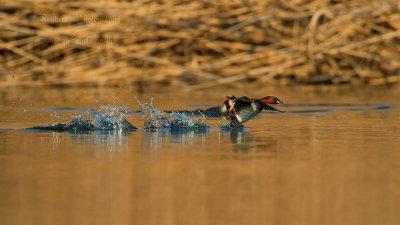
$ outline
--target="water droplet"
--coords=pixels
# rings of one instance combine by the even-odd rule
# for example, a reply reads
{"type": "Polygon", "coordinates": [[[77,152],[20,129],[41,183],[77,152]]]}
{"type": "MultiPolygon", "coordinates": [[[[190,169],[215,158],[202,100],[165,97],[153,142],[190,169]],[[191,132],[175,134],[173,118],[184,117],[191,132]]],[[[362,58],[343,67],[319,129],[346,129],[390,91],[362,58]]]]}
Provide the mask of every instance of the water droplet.
{"type": "Polygon", "coordinates": [[[56,118],[60,118],[60,116],[56,111],[52,114],[49,115],[56,118]]]}
{"type": "Polygon", "coordinates": [[[207,129],[208,126],[204,123],[205,119],[200,123],[196,118],[191,118],[187,116],[183,113],[174,113],[176,112],[169,113],[159,110],[153,106],[154,97],[152,97],[149,104],[144,103],[140,102],[136,97],[135,99],[140,105],[142,109],[142,115],[144,122],[145,129],[164,128],[168,128],[176,130],[183,129],[207,129]],[[170,119],[169,121],[168,116],[170,119]]]}

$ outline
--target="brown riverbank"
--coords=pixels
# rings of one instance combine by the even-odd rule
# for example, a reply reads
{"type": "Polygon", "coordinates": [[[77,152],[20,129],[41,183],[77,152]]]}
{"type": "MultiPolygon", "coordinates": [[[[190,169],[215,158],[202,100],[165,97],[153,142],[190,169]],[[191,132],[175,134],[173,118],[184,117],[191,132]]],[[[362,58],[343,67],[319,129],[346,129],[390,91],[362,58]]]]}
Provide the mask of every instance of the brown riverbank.
{"type": "Polygon", "coordinates": [[[392,0],[346,1],[232,1],[220,2],[171,0],[163,2],[154,0],[129,2],[107,1],[71,1],[63,2],[49,0],[29,1],[17,1],[5,0],[0,4],[0,86],[29,85],[67,85],[145,85],[149,83],[188,85],[197,88],[240,82],[255,81],[284,84],[293,83],[324,84],[340,84],[344,83],[374,85],[399,82],[400,78],[400,17],[398,3],[392,0]]]}

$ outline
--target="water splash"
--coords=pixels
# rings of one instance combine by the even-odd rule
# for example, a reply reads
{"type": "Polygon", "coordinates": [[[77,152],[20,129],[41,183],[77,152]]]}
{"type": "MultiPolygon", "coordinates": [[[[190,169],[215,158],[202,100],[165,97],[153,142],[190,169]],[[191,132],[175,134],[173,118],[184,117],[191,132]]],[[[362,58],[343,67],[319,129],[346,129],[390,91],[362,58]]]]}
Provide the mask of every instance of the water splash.
{"type": "Polygon", "coordinates": [[[133,128],[133,127],[125,118],[128,111],[125,106],[116,106],[114,107],[110,105],[101,105],[99,110],[95,110],[89,109],[86,110],[82,113],[85,117],[85,112],[90,118],[90,120],[97,129],[104,130],[129,130],[133,128]]]}
{"type": "Polygon", "coordinates": [[[57,124],[45,126],[36,126],[29,129],[40,130],[65,131],[76,131],[81,132],[99,130],[131,131],[138,129],[127,121],[125,117],[128,111],[126,107],[122,106],[101,105],[99,110],[85,109],[81,114],[77,115],[72,115],[70,120],[65,122],[64,124],[59,123],[57,124]]]}
{"type": "Polygon", "coordinates": [[[205,123],[205,117],[206,116],[202,115],[202,119],[203,120],[199,121],[195,118],[191,118],[181,113],[172,112],[170,115],[171,119],[171,124],[170,126],[173,131],[178,131],[183,129],[187,129],[198,130],[209,128],[208,127],[205,123]]]}
{"type": "Polygon", "coordinates": [[[153,107],[153,103],[154,97],[151,97],[151,99],[150,104],[143,103],[141,102],[135,97],[136,101],[138,102],[142,109],[141,112],[142,117],[144,121],[144,128],[146,129],[150,129],[165,128],[170,127],[171,124],[167,117],[168,114],[164,112],[153,107]]]}
{"type": "Polygon", "coordinates": [[[172,131],[180,132],[185,131],[206,129],[210,127],[205,124],[205,117],[206,116],[202,115],[202,120],[198,122],[198,119],[194,117],[188,117],[185,113],[173,112],[168,112],[162,111],[154,107],[153,108],[153,103],[154,97],[151,98],[150,104],[148,104],[141,102],[135,97],[136,101],[138,102],[142,109],[141,114],[144,120],[144,129],[151,130],[162,128],[168,128],[172,131]]]}
{"type": "Polygon", "coordinates": [[[60,118],[60,115],[56,112],[58,111],[55,111],[51,114],[49,115],[58,119],[60,118]]]}

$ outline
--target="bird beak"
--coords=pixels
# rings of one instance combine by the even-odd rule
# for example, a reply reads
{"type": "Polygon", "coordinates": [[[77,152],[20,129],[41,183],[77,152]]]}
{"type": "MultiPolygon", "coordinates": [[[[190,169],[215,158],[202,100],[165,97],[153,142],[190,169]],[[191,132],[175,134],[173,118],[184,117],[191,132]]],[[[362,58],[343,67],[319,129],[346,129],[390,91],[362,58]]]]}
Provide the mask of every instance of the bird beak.
{"type": "Polygon", "coordinates": [[[267,104],[262,108],[265,110],[278,112],[283,113],[284,111],[279,110],[267,104]]]}

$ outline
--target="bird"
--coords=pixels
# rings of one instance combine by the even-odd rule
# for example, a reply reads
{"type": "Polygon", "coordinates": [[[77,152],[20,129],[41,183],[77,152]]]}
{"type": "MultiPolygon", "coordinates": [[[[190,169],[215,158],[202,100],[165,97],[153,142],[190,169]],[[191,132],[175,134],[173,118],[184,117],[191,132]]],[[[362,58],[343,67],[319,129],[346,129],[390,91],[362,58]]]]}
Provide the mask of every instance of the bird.
{"type": "Polygon", "coordinates": [[[246,96],[243,96],[239,98],[232,96],[231,97],[227,96],[227,98],[221,106],[217,107],[213,107],[206,110],[204,112],[214,113],[214,115],[217,111],[219,115],[224,117],[231,121],[230,124],[234,126],[241,124],[249,120],[255,116],[263,110],[273,111],[278,112],[283,112],[271,106],[270,104],[282,104],[283,102],[274,96],[269,96],[258,99],[251,99],[246,96]]]}

